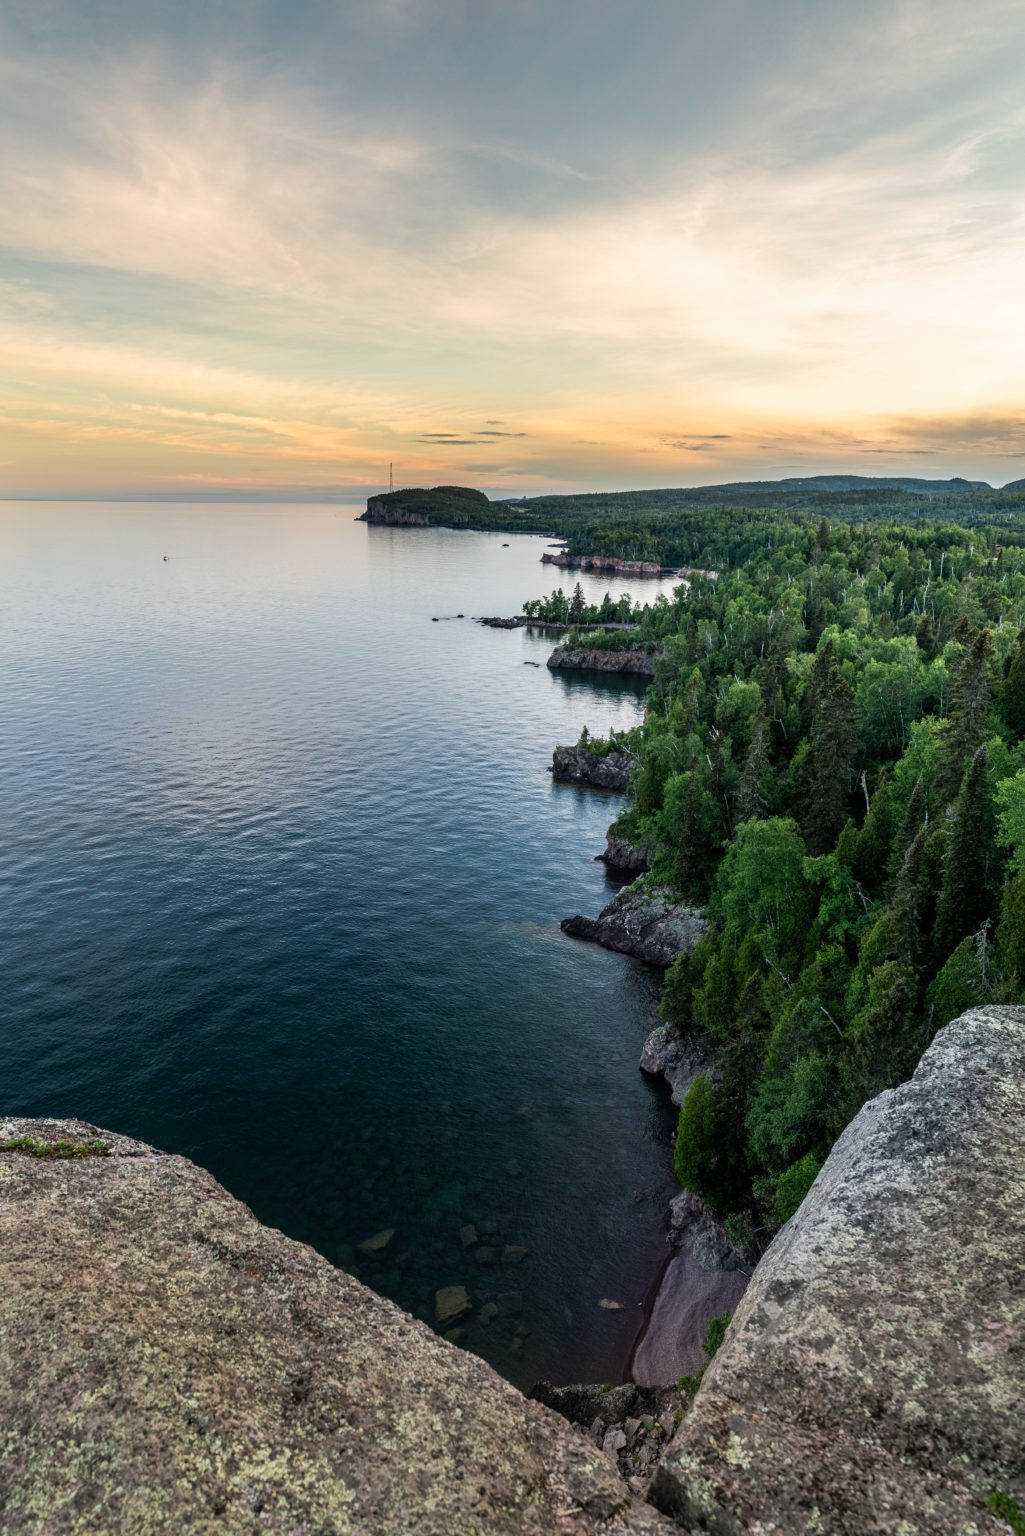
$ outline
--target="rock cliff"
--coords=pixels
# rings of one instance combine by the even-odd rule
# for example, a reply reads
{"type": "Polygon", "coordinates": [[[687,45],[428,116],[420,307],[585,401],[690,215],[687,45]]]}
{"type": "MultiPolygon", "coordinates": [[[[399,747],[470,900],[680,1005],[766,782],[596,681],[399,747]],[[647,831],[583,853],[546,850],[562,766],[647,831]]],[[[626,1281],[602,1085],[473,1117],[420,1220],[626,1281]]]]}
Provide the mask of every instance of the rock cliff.
{"type": "Polygon", "coordinates": [[[381,498],[369,498],[365,512],[357,519],[368,523],[390,526],[423,527],[432,526],[430,518],[423,512],[385,503],[381,498]]]}
{"type": "Polygon", "coordinates": [[[556,649],[548,658],[547,665],[550,670],[588,670],[612,673],[632,674],[654,677],[656,656],[642,650],[628,650],[610,651],[583,647],[572,649],[556,649]]]}
{"type": "Polygon", "coordinates": [[[568,747],[558,747],[554,750],[551,771],[557,781],[591,786],[616,791],[623,791],[627,788],[631,760],[625,753],[615,752],[600,754],[581,746],[568,747]]]}
{"type": "MultiPolygon", "coordinates": [[[[631,1495],[608,1457],[550,1410],[529,1401],[473,1356],[458,1350],[304,1246],[262,1226],[209,1175],[186,1160],[76,1122],[0,1121],[0,1528],[6,1536],[330,1536],[657,1536],[670,1522],[631,1495]]],[[[253,1126],[253,1156],[259,1156],[259,1126],[253,1126]]]]}
{"type": "Polygon", "coordinates": [[[651,1495],[687,1527],[726,1536],[747,1532],[843,1536],[976,1536],[1009,1531],[985,1506],[995,1491],[1025,1500],[1025,1009],[989,1007],[972,1010],[937,1034],[911,1081],[868,1102],[838,1141],[806,1200],[763,1257],[690,1413],[655,1474],[651,1495]]]}
{"type": "Polygon", "coordinates": [[[680,903],[671,892],[646,885],[642,880],[625,887],[601,912],[596,920],[578,914],[563,920],[560,926],[569,936],[599,943],[605,947],[632,955],[658,967],[667,968],[682,953],[692,949],[706,928],[705,920],[698,910],[680,903]]]}

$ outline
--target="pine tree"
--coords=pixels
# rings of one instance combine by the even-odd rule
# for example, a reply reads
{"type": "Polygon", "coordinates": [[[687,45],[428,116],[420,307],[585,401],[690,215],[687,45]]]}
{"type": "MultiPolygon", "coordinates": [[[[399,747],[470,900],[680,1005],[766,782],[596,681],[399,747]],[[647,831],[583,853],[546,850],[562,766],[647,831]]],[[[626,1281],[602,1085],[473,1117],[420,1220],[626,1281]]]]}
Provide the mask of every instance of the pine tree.
{"type": "Polygon", "coordinates": [[[933,935],[934,963],[941,964],[962,939],[979,928],[990,910],[990,867],[993,850],[993,811],[987,778],[987,753],[985,747],[980,747],[967,766],[956,806],[946,855],[933,935]]]}
{"type": "Polygon", "coordinates": [[[895,882],[911,845],[927,820],[926,798],[923,780],[920,776],[916,781],[904,815],[892,841],[890,858],[888,864],[888,877],[891,882],[895,882]]]}
{"type": "Polygon", "coordinates": [[[1003,978],[1002,996],[1009,1002],[1019,1003],[1025,1000],[1025,872],[1011,874],[1005,885],[1002,896],[996,939],[997,954],[1003,978]]]}
{"type": "Polygon", "coordinates": [[[737,801],[737,819],[739,823],[752,819],[762,819],[768,814],[770,803],[768,783],[771,772],[768,747],[768,726],[764,712],[759,711],[752,724],[750,741],[745,758],[737,801]]]}
{"type": "Polygon", "coordinates": [[[808,758],[809,780],[809,803],[803,829],[811,854],[823,854],[831,849],[846,820],[850,777],[857,740],[854,693],[847,681],[833,668],[819,695],[811,731],[808,758]]]}
{"type": "Polygon", "coordinates": [[[977,633],[963,656],[956,683],[952,692],[944,755],[937,777],[937,792],[942,803],[949,802],[956,795],[970,757],[985,739],[993,691],[990,664],[992,640],[989,630],[984,629],[977,633]]]}
{"type": "Polygon", "coordinates": [[[706,892],[711,851],[705,825],[697,761],[696,757],[691,763],[689,771],[682,829],[674,863],[674,881],[684,896],[693,899],[702,899],[706,892]]]}
{"type": "Polygon", "coordinates": [[[859,882],[869,891],[876,892],[885,880],[886,869],[894,836],[895,815],[892,792],[885,769],[883,769],[871,799],[865,820],[857,839],[857,849],[854,862],[854,871],[859,882]]]}
{"type": "Polygon", "coordinates": [[[1025,631],[1022,630],[1001,691],[1001,710],[1004,719],[1016,739],[1025,738],[1025,631]]]}

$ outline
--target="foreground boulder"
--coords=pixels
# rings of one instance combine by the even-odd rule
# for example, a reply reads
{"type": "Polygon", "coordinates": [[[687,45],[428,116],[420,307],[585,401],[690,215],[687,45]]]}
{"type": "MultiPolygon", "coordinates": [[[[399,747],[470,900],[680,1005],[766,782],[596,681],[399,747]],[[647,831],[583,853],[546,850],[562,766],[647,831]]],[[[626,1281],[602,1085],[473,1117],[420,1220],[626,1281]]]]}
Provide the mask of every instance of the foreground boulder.
{"type": "Polygon", "coordinates": [[[528,1401],[478,1359],[455,1348],[307,1248],[260,1224],[209,1175],[188,1161],[77,1122],[0,1120],[0,1529],[8,1536],[226,1536],[263,1532],[292,1536],[540,1536],[544,1533],[650,1536],[670,1530],[669,1521],[632,1497],[608,1456],[545,1407],[528,1401]]]}
{"type": "Polygon", "coordinates": [[[989,1007],[972,1010],[939,1033],[910,1082],[867,1103],[838,1141],[807,1198],[762,1259],[690,1413],[654,1475],[651,1497],[687,1527],[729,1536],[747,1532],[843,1536],[973,1536],[1009,1531],[985,1506],[995,1492],[1025,1501],[1025,1009],[989,1007]]]}
{"type": "Polygon", "coordinates": [[[562,920],[560,927],[570,936],[599,943],[605,947],[630,955],[662,968],[668,968],[679,955],[692,949],[705,930],[706,924],[701,912],[679,902],[671,891],[657,887],[648,887],[640,880],[621,890],[594,920],[578,914],[562,920]]]}
{"type": "Polygon", "coordinates": [[[627,788],[631,760],[625,753],[614,751],[603,754],[596,753],[583,746],[561,747],[554,749],[551,773],[557,781],[589,786],[616,791],[623,791],[627,788]]]}

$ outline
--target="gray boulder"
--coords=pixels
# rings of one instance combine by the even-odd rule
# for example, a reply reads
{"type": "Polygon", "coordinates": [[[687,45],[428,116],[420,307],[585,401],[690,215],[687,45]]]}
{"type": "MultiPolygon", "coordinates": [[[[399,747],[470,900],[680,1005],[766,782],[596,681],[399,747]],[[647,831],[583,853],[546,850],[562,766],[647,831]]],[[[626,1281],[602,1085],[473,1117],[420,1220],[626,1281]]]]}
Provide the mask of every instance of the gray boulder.
{"type": "Polygon", "coordinates": [[[606,834],[606,849],[596,857],[609,868],[614,870],[636,874],[644,873],[649,868],[645,851],[611,829],[606,834]]]}
{"type": "Polygon", "coordinates": [[[714,1068],[716,1056],[710,1041],[705,1037],[693,1034],[680,1035],[671,1025],[660,1024],[651,1031],[644,1043],[639,1064],[642,1071],[653,1076],[662,1076],[669,1086],[673,1103],[681,1108],[691,1084],[700,1073],[714,1068]]]}
{"type": "Polygon", "coordinates": [[[658,967],[667,968],[681,953],[691,951],[707,926],[701,912],[677,901],[672,892],[659,888],[647,888],[639,881],[619,892],[595,920],[578,915],[562,920],[561,929],[570,936],[596,942],[608,948],[632,955],[658,967]]]}
{"type": "Polygon", "coordinates": [[[0,1530],[7,1536],[248,1536],[258,1531],[276,1536],[584,1536],[654,1536],[671,1528],[663,1516],[636,1500],[600,1449],[541,1404],[530,1402],[480,1360],[446,1343],[305,1246],[261,1225],[208,1174],[188,1161],[78,1122],[0,1120],[0,1530]]]}
{"type": "Polygon", "coordinates": [[[650,1490],[656,1503],[689,1527],[728,1536],[750,1531],[839,1536],[975,1536],[1008,1531],[985,1504],[997,1490],[1025,1502],[1025,1008],[986,1007],[970,1011],[938,1034],[910,1082],[867,1103],[838,1141],[806,1200],[763,1257],[686,1421],[659,1465],[650,1490]]]}

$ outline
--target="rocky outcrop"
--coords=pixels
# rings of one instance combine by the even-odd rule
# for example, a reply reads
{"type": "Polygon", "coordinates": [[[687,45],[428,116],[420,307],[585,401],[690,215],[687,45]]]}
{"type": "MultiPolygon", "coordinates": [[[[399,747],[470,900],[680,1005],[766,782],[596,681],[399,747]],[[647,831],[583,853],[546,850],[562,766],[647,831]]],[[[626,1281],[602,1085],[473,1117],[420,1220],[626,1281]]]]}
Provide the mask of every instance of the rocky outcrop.
{"type": "Polygon", "coordinates": [[[432,527],[431,519],[423,512],[386,503],[379,498],[370,497],[368,501],[366,511],[357,519],[367,523],[387,526],[410,527],[432,527]]]}
{"type": "Polygon", "coordinates": [[[528,622],[525,614],[508,617],[481,617],[476,621],[483,626],[493,628],[510,630],[525,626],[528,622]]]}
{"type": "Polygon", "coordinates": [[[654,677],[656,656],[643,650],[626,650],[610,651],[586,648],[575,649],[555,649],[547,660],[547,667],[552,670],[587,670],[611,673],[633,674],[654,677]]]}
{"type": "Polygon", "coordinates": [[[609,868],[618,871],[639,874],[645,872],[648,868],[647,856],[643,850],[628,839],[610,829],[606,834],[606,849],[596,857],[609,868]]]}
{"type": "Polygon", "coordinates": [[[643,882],[635,882],[616,895],[595,920],[578,915],[563,920],[560,928],[570,936],[596,942],[608,948],[632,955],[658,967],[667,968],[680,954],[691,950],[706,929],[706,923],[700,911],[678,902],[672,892],[656,887],[646,887],[643,882]]]}
{"type": "Polygon", "coordinates": [[[653,1029],[644,1042],[639,1065],[642,1071],[650,1075],[663,1077],[670,1088],[673,1103],[680,1108],[692,1083],[699,1074],[714,1067],[715,1055],[710,1039],[694,1033],[682,1034],[671,1025],[661,1024],[653,1029]]]}
{"type": "MultiPolygon", "coordinates": [[[[479,1359],[453,1347],[308,1248],[262,1226],[207,1173],[185,1160],[75,1121],[4,1121],[0,1127],[0,1530],[12,1536],[252,1536],[257,1531],[279,1536],[549,1536],[657,1536],[670,1522],[633,1498],[607,1455],[548,1409],[523,1397],[479,1359]]],[[[259,1156],[260,1126],[253,1126],[253,1156],[259,1156]]]]}
{"type": "Polygon", "coordinates": [[[708,1364],[703,1345],[711,1319],[733,1312],[748,1286],[749,1271],[725,1229],[698,1197],[685,1190],[670,1203],[668,1215],[672,1253],[665,1266],[643,1330],[635,1346],[631,1364],[632,1379],[645,1387],[696,1376],[708,1364]]]}
{"type": "Polygon", "coordinates": [[[552,554],[546,551],[541,557],[542,563],[565,569],[580,570],[619,576],[648,578],[661,576],[664,570],[659,563],[640,561],[629,561],[611,557],[576,555],[562,553],[552,554]]]}
{"type": "Polygon", "coordinates": [[[553,762],[550,770],[555,780],[580,785],[587,785],[613,791],[624,791],[627,787],[631,760],[624,753],[610,752],[604,755],[595,753],[582,746],[569,747],[557,747],[553,753],[553,762]]]}
{"type": "Polygon", "coordinates": [[[689,1528],[734,1536],[747,1531],[840,1536],[976,1536],[1008,1530],[985,1506],[994,1491],[1025,1501],[1025,1439],[1022,1434],[1025,1364],[1025,1008],[975,1008],[939,1033],[910,1082],[867,1103],[836,1144],[808,1197],[763,1257],[690,1413],[654,1476],[651,1496],[689,1528]]]}

